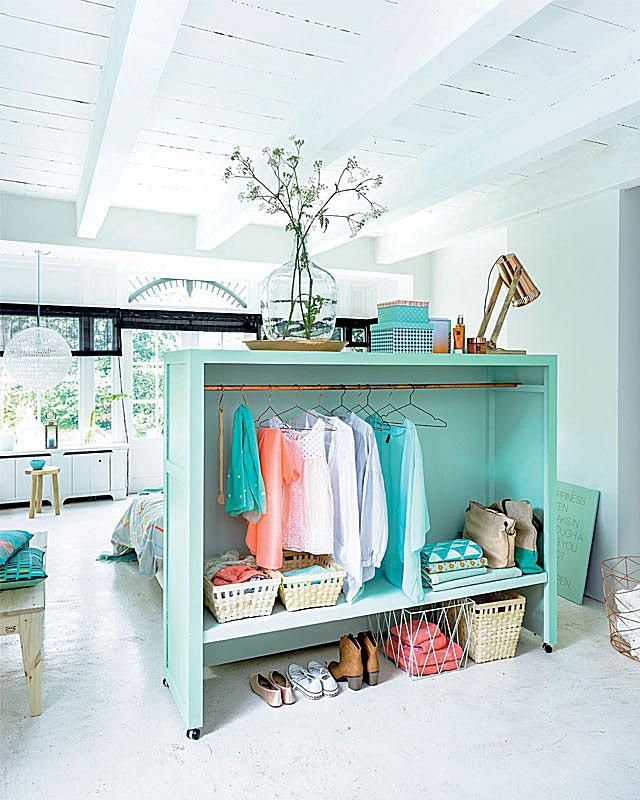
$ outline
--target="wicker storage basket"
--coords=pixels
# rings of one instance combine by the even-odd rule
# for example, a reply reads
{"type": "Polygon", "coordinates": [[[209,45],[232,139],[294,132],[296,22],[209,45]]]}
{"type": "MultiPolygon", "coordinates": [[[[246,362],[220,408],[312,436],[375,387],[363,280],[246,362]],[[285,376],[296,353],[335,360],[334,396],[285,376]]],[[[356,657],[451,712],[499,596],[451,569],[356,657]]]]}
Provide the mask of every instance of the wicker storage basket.
{"type": "Polygon", "coordinates": [[[294,611],[310,608],[336,605],[342,589],[346,573],[330,556],[286,551],[283,556],[282,575],[279,596],[287,611],[294,611]],[[288,578],[287,571],[302,569],[314,565],[319,565],[330,570],[326,576],[320,575],[307,578],[296,576],[288,578]]]}
{"type": "MultiPolygon", "coordinates": [[[[473,604],[470,615],[471,623],[469,655],[474,662],[481,663],[514,657],[516,651],[525,610],[526,598],[512,591],[504,591],[471,598],[473,604]]],[[[467,619],[461,619],[461,626],[466,626],[467,619]]]]}
{"type": "Polygon", "coordinates": [[[215,586],[207,577],[203,575],[204,603],[219,623],[224,623],[229,621],[258,616],[266,616],[272,613],[281,579],[279,572],[263,570],[271,576],[267,579],[220,586],[215,586]]]}

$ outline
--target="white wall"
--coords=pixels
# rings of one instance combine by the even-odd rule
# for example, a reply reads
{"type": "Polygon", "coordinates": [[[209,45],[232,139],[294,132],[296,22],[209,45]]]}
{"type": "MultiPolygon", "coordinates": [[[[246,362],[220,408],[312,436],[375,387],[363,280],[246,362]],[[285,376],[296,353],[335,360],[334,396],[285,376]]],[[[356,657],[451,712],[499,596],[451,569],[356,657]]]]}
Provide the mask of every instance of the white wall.
{"type": "Polygon", "coordinates": [[[601,499],[587,588],[589,595],[601,597],[599,566],[602,558],[618,554],[618,315],[619,205],[617,192],[608,192],[596,197],[518,221],[503,229],[485,232],[430,255],[432,314],[441,317],[464,313],[468,331],[475,331],[481,318],[487,271],[497,256],[505,252],[516,252],[543,294],[530,306],[511,309],[499,343],[506,347],[523,348],[532,353],[557,353],[559,357],[558,479],[601,490],[601,499]]]}
{"type": "Polygon", "coordinates": [[[596,197],[514,223],[508,229],[508,249],[517,253],[542,292],[542,296],[527,308],[510,310],[507,342],[512,348],[521,346],[532,352],[556,352],[559,360],[558,392],[558,476],[560,480],[601,490],[600,504],[586,593],[601,598],[600,561],[618,553],[618,320],[619,204],[618,192],[608,192],[596,197]]]}
{"type": "Polygon", "coordinates": [[[637,521],[640,517],[640,328],[638,310],[638,301],[640,297],[640,187],[620,192],[620,267],[619,284],[620,292],[619,315],[619,386],[618,409],[619,439],[619,510],[618,515],[620,555],[631,555],[640,553],[640,534],[637,521]]]}
{"type": "Polygon", "coordinates": [[[499,228],[460,240],[449,247],[435,251],[428,257],[430,314],[433,317],[450,318],[454,323],[460,313],[464,316],[467,336],[475,336],[483,318],[483,303],[489,270],[499,254],[506,252],[507,240],[505,228],[499,228]]]}

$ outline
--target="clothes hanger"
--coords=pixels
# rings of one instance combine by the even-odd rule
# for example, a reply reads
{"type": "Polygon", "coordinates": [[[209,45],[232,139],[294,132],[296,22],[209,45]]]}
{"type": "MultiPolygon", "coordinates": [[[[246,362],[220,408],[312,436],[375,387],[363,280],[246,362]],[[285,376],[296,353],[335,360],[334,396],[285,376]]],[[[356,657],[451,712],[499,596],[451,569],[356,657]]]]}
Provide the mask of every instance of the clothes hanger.
{"type": "Polygon", "coordinates": [[[392,403],[394,389],[390,389],[387,403],[380,407],[376,410],[376,414],[382,418],[391,414],[395,412],[400,413],[404,417],[401,412],[399,407],[392,403]]]}
{"type": "Polygon", "coordinates": [[[385,430],[391,427],[402,427],[407,416],[402,413],[401,408],[404,406],[398,407],[392,403],[393,389],[391,389],[389,395],[387,403],[377,409],[373,416],[378,418],[379,422],[374,419],[371,424],[377,430],[385,430]],[[402,418],[402,422],[397,422],[389,420],[389,416],[394,413],[398,413],[402,418]]]}
{"type": "Polygon", "coordinates": [[[318,404],[314,406],[314,409],[319,411],[323,414],[327,416],[332,416],[333,412],[328,409],[322,404],[322,400],[326,389],[321,389],[318,400],[318,404]]]}
{"type": "Polygon", "coordinates": [[[413,396],[416,390],[413,386],[409,396],[408,402],[385,413],[383,420],[386,424],[395,424],[387,419],[389,415],[396,412],[402,415],[405,420],[407,417],[403,410],[409,408],[415,409],[428,416],[433,422],[413,422],[417,427],[440,428],[448,428],[448,422],[436,416],[426,409],[420,406],[413,401],[413,396]]]}
{"type": "MultiPolygon", "coordinates": [[[[270,427],[268,424],[269,420],[275,417],[280,418],[278,413],[272,404],[273,394],[273,387],[270,386],[267,406],[261,414],[256,418],[255,423],[258,427],[270,427]]],[[[284,426],[288,427],[286,421],[281,420],[284,426]]]]}
{"type": "MultiPolygon", "coordinates": [[[[325,430],[334,431],[337,429],[327,421],[320,415],[309,409],[305,408],[298,402],[290,408],[276,414],[276,415],[285,425],[289,429],[299,431],[308,431],[312,430],[312,427],[306,426],[305,427],[292,425],[285,420],[284,416],[289,414],[294,411],[300,411],[306,415],[317,418],[315,420],[322,420],[325,426],[325,430]]],[[[302,389],[298,389],[298,397],[299,395],[302,389]]]]}
{"type": "Polygon", "coordinates": [[[344,410],[346,412],[350,412],[352,409],[346,405],[344,401],[345,399],[345,395],[347,391],[347,388],[344,384],[342,387],[342,392],[340,398],[340,402],[338,406],[331,411],[331,415],[336,416],[340,410],[344,410]]]}
{"type": "Polygon", "coordinates": [[[365,390],[360,393],[358,400],[358,404],[352,408],[353,413],[360,415],[366,414],[367,416],[371,416],[376,414],[377,412],[369,402],[372,390],[370,385],[366,391],[366,397],[364,403],[360,402],[360,399],[365,390]]]}

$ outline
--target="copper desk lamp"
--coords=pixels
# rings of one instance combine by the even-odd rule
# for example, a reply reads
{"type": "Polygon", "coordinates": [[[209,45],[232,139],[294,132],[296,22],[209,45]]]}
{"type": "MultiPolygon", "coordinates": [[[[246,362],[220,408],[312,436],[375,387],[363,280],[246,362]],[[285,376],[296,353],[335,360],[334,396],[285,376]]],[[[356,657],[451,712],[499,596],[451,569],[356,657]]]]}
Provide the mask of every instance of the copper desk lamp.
{"type": "Polygon", "coordinates": [[[497,347],[496,343],[505,320],[510,304],[516,307],[528,305],[540,296],[540,292],[534,283],[515,253],[499,256],[492,268],[497,266],[498,276],[495,285],[488,302],[485,300],[484,316],[477,337],[484,337],[497,302],[502,286],[506,287],[507,293],[491,335],[487,342],[487,353],[508,353],[525,354],[527,350],[506,350],[497,347]]]}

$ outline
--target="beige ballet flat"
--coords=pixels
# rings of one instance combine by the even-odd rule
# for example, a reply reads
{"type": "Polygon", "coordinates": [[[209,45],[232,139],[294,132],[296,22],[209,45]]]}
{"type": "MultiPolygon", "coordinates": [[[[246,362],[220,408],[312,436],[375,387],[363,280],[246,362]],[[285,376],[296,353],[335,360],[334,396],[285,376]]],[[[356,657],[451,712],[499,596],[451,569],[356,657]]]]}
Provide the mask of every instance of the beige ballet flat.
{"type": "Polygon", "coordinates": [[[260,674],[253,674],[250,679],[250,686],[253,692],[263,699],[269,705],[274,708],[281,706],[283,701],[280,687],[276,685],[268,678],[260,674]]]}
{"type": "Polygon", "coordinates": [[[271,671],[268,676],[268,679],[280,690],[282,702],[287,705],[296,703],[296,699],[292,683],[290,681],[287,676],[278,671],[271,671]]]}

